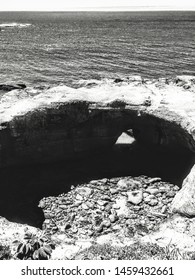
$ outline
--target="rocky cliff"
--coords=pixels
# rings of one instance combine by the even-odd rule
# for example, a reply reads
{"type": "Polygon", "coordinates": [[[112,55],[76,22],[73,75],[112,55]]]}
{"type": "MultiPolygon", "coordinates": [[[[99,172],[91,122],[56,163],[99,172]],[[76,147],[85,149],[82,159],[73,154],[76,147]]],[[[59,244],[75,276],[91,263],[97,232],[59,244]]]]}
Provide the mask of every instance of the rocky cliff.
{"type": "MultiPolygon", "coordinates": [[[[92,83],[78,88],[70,88],[66,86],[60,86],[48,89],[17,88],[3,95],[0,102],[0,167],[20,164],[55,161],[61,159],[70,159],[80,156],[86,156],[92,152],[107,149],[114,144],[122,132],[132,129],[135,139],[141,144],[153,148],[175,150],[179,153],[188,152],[194,154],[195,150],[195,78],[186,76],[173,79],[147,80],[140,77],[133,77],[122,80],[92,83]]],[[[193,169],[184,182],[184,188],[176,196],[173,202],[173,211],[195,216],[194,199],[195,192],[192,186],[194,175],[193,169]]]]}

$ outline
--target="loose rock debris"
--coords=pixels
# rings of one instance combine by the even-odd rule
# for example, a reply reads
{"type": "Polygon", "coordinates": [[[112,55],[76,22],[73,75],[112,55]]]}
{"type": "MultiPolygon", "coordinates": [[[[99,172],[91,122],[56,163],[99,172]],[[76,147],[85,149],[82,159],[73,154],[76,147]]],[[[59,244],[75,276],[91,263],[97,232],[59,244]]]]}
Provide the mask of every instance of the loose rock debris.
{"type": "Polygon", "coordinates": [[[43,210],[45,218],[43,229],[49,234],[57,233],[61,234],[65,234],[69,237],[75,239],[85,239],[116,232],[118,232],[126,237],[140,237],[150,233],[158,229],[160,224],[168,218],[171,214],[170,209],[170,205],[174,197],[179,190],[179,187],[170,183],[164,182],[159,178],[150,178],[143,175],[138,177],[129,177],[95,180],[88,183],[71,187],[71,192],[61,194],[57,197],[48,197],[41,200],[39,206],[43,210]]]}

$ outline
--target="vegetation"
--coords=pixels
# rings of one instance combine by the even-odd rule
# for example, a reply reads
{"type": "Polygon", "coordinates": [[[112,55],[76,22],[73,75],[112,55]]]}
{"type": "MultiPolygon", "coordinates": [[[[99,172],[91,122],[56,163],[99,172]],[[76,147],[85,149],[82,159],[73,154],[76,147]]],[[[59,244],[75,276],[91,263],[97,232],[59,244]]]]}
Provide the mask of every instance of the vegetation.
{"type": "Polygon", "coordinates": [[[193,252],[183,253],[177,248],[173,247],[172,249],[170,244],[166,247],[161,247],[156,244],[148,243],[143,243],[138,242],[128,246],[120,247],[112,246],[108,244],[100,245],[99,244],[93,245],[87,249],[79,252],[73,259],[94,260],[100,259],[101,260],[111,260],[115,259],[120,260],[180,260],[178,259],[185,260],[195,259],[195,255],[193,252]]]}
{"type": "Polygon", "coordinates": [[[50,258],[51,257],[52,249],[54,249],[54,245],[49,241],[49,238],[43,235],[39,236],[37,236],[28,231],[27,233],[26,231],[24,238],[24,242],[23,242],[19,244],[17,249],[16,258],[23,260],[46,260],[50,258]]]}
{"type": "MultiPolygon", "coordinates": [[[[178,248],[170,244],[165,247],[160,247],[159,245],[151,243],[144,243],[136,242],[134,244],[122,247],[118,246],[113,246],[109,244],[105,244],[101,245],[95,243],[90,247],[86,249],[80,251],[73,257],[70,259],[77,260],[142,260],[195,260],[195,252],[183,252],[178,248]]],[[[47,260],[51,258],[52,250],[56,248],[51,242],[49,238],[45,235],[38,236],[27,231],[24,237],[24,241],[19,244],[17,248],[17,252],[13,255],[9,246],[0,244],[0,260],[20,259],[23,260],[47,260]]]]}
{"type": "Polygon", "coordinates": [[[12,258],[11,251],[9,246],[0,244],[0,260],[8,260],[12,258]]]}

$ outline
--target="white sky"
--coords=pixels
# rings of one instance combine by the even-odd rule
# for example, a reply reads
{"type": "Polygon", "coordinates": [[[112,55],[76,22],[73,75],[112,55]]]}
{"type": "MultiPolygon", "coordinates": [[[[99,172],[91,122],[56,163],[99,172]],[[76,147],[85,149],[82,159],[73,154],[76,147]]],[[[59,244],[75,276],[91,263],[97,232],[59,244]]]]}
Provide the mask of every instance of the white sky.
{"type": "Polygon", "coordinates": [[[134,10],[142,8],[143,10],[148,9],[180,9],[195,10],[195,0],[28,0],[0,0],[0,11],[21,11],[19,10],[28,11],[59,11],[82,10],[134,10]]]}

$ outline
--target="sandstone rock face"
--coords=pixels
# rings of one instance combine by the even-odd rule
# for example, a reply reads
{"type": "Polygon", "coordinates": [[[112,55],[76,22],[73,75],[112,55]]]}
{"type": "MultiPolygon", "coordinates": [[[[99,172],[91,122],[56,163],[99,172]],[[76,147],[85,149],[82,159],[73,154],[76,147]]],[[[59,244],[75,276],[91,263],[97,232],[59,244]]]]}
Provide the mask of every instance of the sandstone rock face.
{"type": "MultiPolygon", "coordinates": [[[[178,151],[185,150],[195,153],[195,116],[194,112],[195,106],[195,77],[185,77],[176,78],[171,80],[165,79],[151,81],[137,77],[127,79],[94,84],[78,88],[70,88],[66,86],[60,86],[48,89],[39,89],[21,88],[13,90],[3,95],[0,102],[0,167],[26,163],[45,162],[71,158],[111,147],[122,133],[127,130],[132,129],[135,137],[141,144],[153,147],[174,149],[178,151]]],[[[177,203],[179,196],[175,197],[174,211],[179,211],[177,203]]],[[[186,185],[191,185],[192,179],[184,182],[184,190],[189,189],[186,185]]],[[[187,202],[194,201],[191,196],[187,202]]],[[[180,204],[179,209],[183,209],[180,204]]]]}
{"type": "Polygon", "coordinates": [[[172,211],[178,213],[182,214],[189,217],[195,217],[195,165],[194,165],[191,170],[189,174],[185,179],[183,183],[183,186],[179,193],[177,194],[173,200],[172,205],[172,211]]]}

